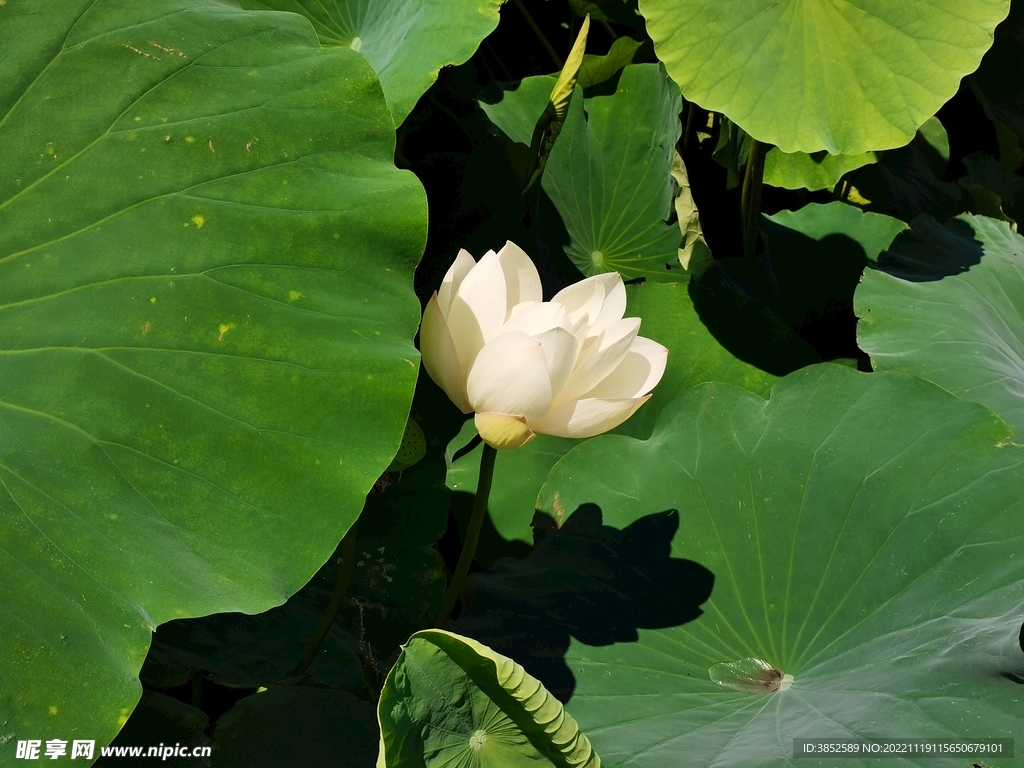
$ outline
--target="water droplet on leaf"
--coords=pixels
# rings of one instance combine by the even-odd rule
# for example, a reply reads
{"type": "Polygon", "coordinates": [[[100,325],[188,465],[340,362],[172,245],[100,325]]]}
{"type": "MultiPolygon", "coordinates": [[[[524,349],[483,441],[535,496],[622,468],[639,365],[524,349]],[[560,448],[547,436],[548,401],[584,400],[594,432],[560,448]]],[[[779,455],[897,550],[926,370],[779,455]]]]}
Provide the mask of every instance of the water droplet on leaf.
{"type": "Polygon", "coordinates": [[[711,680],[724,688],[742,693],[761,694],[774,693],[789,688],[793,681],[792,675],[785,674],[766,662],[755,658],[747,658],[734,661],[714,664],[709,670],[711,680]]]}

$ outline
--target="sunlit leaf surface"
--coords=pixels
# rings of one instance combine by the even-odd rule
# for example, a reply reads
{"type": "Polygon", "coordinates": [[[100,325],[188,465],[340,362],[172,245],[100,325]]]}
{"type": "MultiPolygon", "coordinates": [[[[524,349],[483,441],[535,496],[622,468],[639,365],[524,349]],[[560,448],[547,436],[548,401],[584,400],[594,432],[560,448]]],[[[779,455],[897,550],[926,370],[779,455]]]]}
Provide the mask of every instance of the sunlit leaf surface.
{"type": "Polygon", "coordinates": [[[170,619],[222,611],[259,612],[284,601],[314,574],[358,514],[366,492],[391,460],[401,441],[419,361],[412,342],[419,315],[410,279],[425,238],[425,197],[414,177],[393,167],[394,130],[375,75],[362,58],[349,50],[321,48],[307,22],[297,16],[247,12],[215,0],[169,0],[159,3],[71,0],[40,9],[18,0],[0,5],[0,396],[0,688],[0,739],[111,739],[139,699],[139,671],[155,626],[170,619]]]}
{"type": "MultiPolygon", "coordinates": [[[[581,444],[557,463],[539,496],[542,510],[561,508],[570,514],[584,504],[598,504],[607,524],[621,529],[669,508],[679,510],[679,525],[671,539],[672,555],[711,570],[715,584],[698,618],[664,629],[639,629],[637,641],[594,646],[574,640],[565,657],[576,686],[567,706],[608,766],[677,767],[683,754],[695,765],[836,766],[836,759],[793,759],[793,738],[905,737],[909,734],[939,738],[1010,737],[1020,728],[1021,687],[1006,676],[1024,668],[1017,637],[1024,608],[1024,509],[1024,448],[1008,443],[1010,429],[984,406],[963,401],[919,379],[825,365],[806,368],[779,381],[768,399],[717,383],[692,389],[664,411],[650,440],[604,435],[581,444]]],[[[644,593],[633,593],[638,626],[665,606],[643,605],[644,593]]],[[[901,764],[928,766],[934,760],[907,755],[901,764]]],[[[873,766],[873,760],[847,756],[842,765],[873,766]]],[[[682,596],[697,585],[674,584],[682,596]]],[[[515,611],[514,595],[505,594],[505,604],[515,611]]]]}

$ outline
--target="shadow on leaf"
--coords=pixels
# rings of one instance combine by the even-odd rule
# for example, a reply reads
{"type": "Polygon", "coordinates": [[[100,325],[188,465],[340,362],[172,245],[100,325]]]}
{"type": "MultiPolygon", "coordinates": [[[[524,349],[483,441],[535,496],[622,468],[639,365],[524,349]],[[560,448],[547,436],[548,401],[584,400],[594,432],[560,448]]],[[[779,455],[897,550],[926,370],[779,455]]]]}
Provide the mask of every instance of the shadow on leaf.
{"type": "Polygon", "coordinates": [[[928,282],[963,273],[980,263],[983,252],[982,245],[968,224],[960,219],[953,219],[942,225],[930,216],[922,215],[914,219],[910,229],[897,236],[888,250],[880,255],[874,267],[895,277],[912,282],[928,282]]]}
{"type": "Polygon", "coordinates": [[[576,682],[564,659],[572,637],[593,647],[638,640],[638,629],[658,629],[681,625],[702,615],[701,606],[710,596],[714,580],[712,572],[693,561],[671,558],[671,542],[679,524],[678,512],[671,510],[642,517],[623,530],[604,525],[601,508],[592,504],[581,505],[559,529],[552,528],[538,540],[530,554],[521,560],[505,559],[497,561],[489,571],[470,576],[466,609],[452,630],[471,637],[518,661],[564,703],[572,696],[576,682]]]}

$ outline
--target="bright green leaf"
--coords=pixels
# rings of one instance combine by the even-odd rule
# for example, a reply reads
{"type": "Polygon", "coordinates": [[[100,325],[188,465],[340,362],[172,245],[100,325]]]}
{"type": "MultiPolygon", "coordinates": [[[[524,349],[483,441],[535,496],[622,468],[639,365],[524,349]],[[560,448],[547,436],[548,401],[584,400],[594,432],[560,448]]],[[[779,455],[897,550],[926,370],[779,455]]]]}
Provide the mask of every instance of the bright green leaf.
{"type": "Polygon", "coordinates": [[[422,768],[456,765],[468,768],[549,766],[561,768],[600,768],[601,761],[571,716],[563,710],[562,705],[518,664],[471,639],[440,630],[426,630],[415,634],[408,642],[386,681],[377,709],[382,734],[379,768],[422,768]]]}
{"type": "MultiPolygon", "coordinates": [[[[694,765],[835,767],[836,758],[793,760],[793,738],[909,737],[1012,737],[1020,728],[1021,688],[1001,674],[1019,674],[1024,664],[1017,638],[1024,606],[1024,501],[1024,448],[1009,442],[1009,428],[985,407],[960,400],[920,379],[884,374],[865,374],[830,364],[802,370],[778,382],[768,401],[736,388],[711,383],[689,391],[663,412],[653,435],[646,442],[609,434],[582,443],[555,466],[540,494],[542,509],[574,511],[586,503],[600,506],[605,524],[624,529],[668,509],[679,509],[680,526],[671,539],[672,556],[710,569],[715,576],[710,598],[695,619],[666,629],[638,629],[638,640],[595,647],[574,640],[565,657],[576,687],[568,706],[607,764],[654,768],[694,765]]],[[[636,606],[637,616],[659,615],[663,606],[636,606]]],[[[840,763],[859,768],[875,762],[845,756],[840,763]]],[[[927,766],[935,761],[907,756],[903,764],[927,766]]],[[[504,605],[515,612],[515,595],[507,591],[504,605]]]]}
{"type": "Polygon", "coordinates": [[[154,627],[171,619],[226,611],[261,612],[286,600],[324,563],[362,507],[365,494],[396,453],[408,412],[419,362],[412,341],[420,311],[410,283],[425,240],[426,205],[416,178],[393,167],[394,132],[378,81],[363,58],[345,49],[322,49],[306,21],[294,15],[245,12],[219,0],[166,0],[160,3],[69,0],[40,13],[15,0],[0,7],[0,156],[0,391],[0,582],[0,647],[0,737],[111,739],[140,697],[138,676],[154,627]]]}
{"type": "Polygon", "coordinates": [[[308,17],[323,45],[352,48],[365,56],[377,73],[396,126],[403,122],[421,97],[436,80],[441,67],[467,62],[480,44],[498,25],[501,0],[241,0],[243,7],[295,12],[308,17]]]}
{"type": "Polygon", "coordinates": [[[848,172],[877,161],[877,156],[873,151],[855,155],[832,155],[824,152],[811,154],[799,153],[784,153],[776,147],[771,149],[766,156],[763,180],[765,184],[787,189],[832,190],[835,184],[848,172]]]}
{"type": "Polygon", "coordinates": [[[753,0],[725,3],[715,0],[639,0],[657,54],[688,100],[726,115],[758,140],[779,146],[785,152],[818,152],[855,154],[907,144],[918,127],[955,93],[963,76],[975,70],[992,41],[994,28],[1007,15],[1010,0],[919,0],[909,3],[886,0],[753,0]]]}
{"type": "Polygon", "coordinates": [[[622,37],[614,40],[608,54],[602,56],[592,55],[585,55],[580,65],[577,82],[580,87],[585,89],[604,82],[630,63],[641,43],[629,37],[622,37]]]}
{"type": "Polygon", "coordinates": [[[869,269],[856,293],[858,340],[878,370],[890,370],[921,376],[964,398],[979,402],[993,409],[1020,434],[1024,429],[1024,238],[1012,232],[1005,223],[965,214],[945,228],[923,219],[915,221],[909,236],[896,241],[878,269],[869,269]]]}

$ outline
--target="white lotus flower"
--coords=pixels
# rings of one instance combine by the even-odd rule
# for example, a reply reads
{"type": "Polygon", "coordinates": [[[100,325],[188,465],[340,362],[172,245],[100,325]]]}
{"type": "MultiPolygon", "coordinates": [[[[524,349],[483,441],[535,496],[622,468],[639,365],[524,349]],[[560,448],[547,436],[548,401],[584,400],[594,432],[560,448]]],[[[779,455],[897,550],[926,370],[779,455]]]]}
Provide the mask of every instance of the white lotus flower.
{"type": "Polygon", "coordinates": [[[550,302],[543,302],[540,278],[528,255],[509,241],[497,254],[490,250],[477,262],[462,249],[425,309],[421,330],[421,349],[425,370],[464,413],[475,412],[475,424],[483,440],[497,448],[517,448],[539,434],[579,438],[600,434],[622,423],[642,405],[664,373],[668,350],[652,340],[637,336],[640,319],[622,317],[626,306],[626,288],[617,272],[587,278],[560,291],[550,302]]]}

